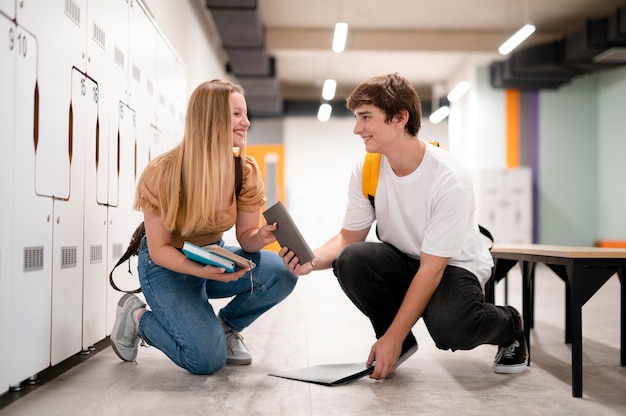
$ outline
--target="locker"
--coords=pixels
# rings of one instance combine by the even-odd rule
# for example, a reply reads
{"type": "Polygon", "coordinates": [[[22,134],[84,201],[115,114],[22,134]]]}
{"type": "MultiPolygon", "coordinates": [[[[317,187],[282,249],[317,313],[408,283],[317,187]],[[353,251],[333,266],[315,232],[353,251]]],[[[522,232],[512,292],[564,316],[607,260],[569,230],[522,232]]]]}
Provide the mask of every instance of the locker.
{"type": "Polygon", "coordinates": [[[10,375],[12,385],[35,375],[50,365],[51,266],[52,262],[52,222],[53,208],[52,199],[36,195],[36,165],[37,153],[41,152],[39,145],[40,124],[35,130],[35,121],[39,119],[37,101],[39,94],[37,82],[37,66],[38,44],[34,36],[19,26],[16,33],[25,48],[17,55],[15,79],[16,96],[15,103],[15,121],[13,211],[11,218],[13,223],[13,255],[11,261],[12,295],[11,293],[13,314],[10,349],[14,368],[10,375]]]}
{"type": "MultiPolygon", "coordinates": [[[[121,294],[112,290],[108,283],[108,272],[123,252],[135,227],[142,219],[141,213],[132,210],[137,179],[150,159],[178,142],[182,133],[186,103],[186,87],[183,64],[148,16],[140,2],[123,0],[26,0],[20,1],[0,0],[0,29],[6,36],[0,55],[4,75],[0,82],[0,191],[10,203],[0,205],[0,317],[0,331],[11,334],[11,342],[0,344],[0,386],[18,388],[24,380],[35,381],[39,372],[85,350],[108,335],[113,324],[117,302],[121,294]]],[[[132,259],[133,276],[120,267],[116,281],[125,288],[137,288],[136,259],[132,259]]]]}
{"type": "Polygon", "coordinates": [[[135,2],[129,6],[129,79],[128,83],[129,89],[129,106],[136,109],[142,109],[136,113],[137,145],[137,162],[136,177],[140,176],[151,157],[149,146],[156,120],[157,101],[156,96],[156,76],[157,60],[156,56],[157,46],[157,31],[145,11],[135,2]]]}
{"type": "MultiPolygon", "coordinates": [[[[0,148],[0,193],[4,202],[0,204],[0,258],[0,333],[6,334],[10,333],[12,320],[11,283],[11,261],[13,254],[12,244],[13,228],[13,206],[10,202],[13,194],[14,179],[14,149],[15,127],[15,83],[16,58],[19,48],[19,43],[17,39],[17,28],[15,24],[4,16],[0,14],[0,33],[10,42],[4,42],[0,50],[0,60],[4,75],[0,79],[0,148]]],[[[4,342],[0,342],[0,392],[7,390],[10,384],[9,367],[12,363],[10,352],[11,346],[4,342]]],[[[3,12],[7,2],[2,2],[3,12]]]]}
{"type": "MultiPolygon", "coordinates": [[[[118,124],[117,131],[119,146],[119,167],[116,171],[115,181],[118,192],[117,198],[118,202],[117,206],[108,206],[108,232],[109,252],[107,269],[111,270],[126,249],[132,233],[143,219],[141,212],[131,210],[135,197],[136,182],[134,172],[134,168],[136,157],[136,123],[135,112],[123,103],[118,103],[118,124]]],[[[116,270],[115,279],[117,286],[123,289],[135,289],[138,285],[138,278],[136,270],[136,258],[133,257],[132,275],[127,272],[127,267],[120,267],[116,270]]],[[[122,294],[109,287],[107,303],[107,331],[109,334],[113,325],[117,303],[122,294]]]]}
{"type": "Polygon", "coordinates": [[[75,67],[85,72],[85,58],[86,20],[87,0],[25,0],[22,7],[17,9],[17,23],[34,35],[38,44],[38,54],[39,122],[39,149],[36,155],[36,190],[38,195],[68,199],[70,191],[70,163],[67,150],[69,143],[67,116],[69,110],[71,87],[71,69],[75,67]]]}
{"type": "Polygon", "coordinates": [[[528,167],[520,167],[515,169],[488,171],[481,172],[480,179],[480,208],[479,223],[488,228],[494,236],[496,243],[532,243],[532,209],[531,172],[528,167]]]}
{"type": "Polygon", "coordinates": [[[162,147],[156,151],[160,153],[170,149],[180,142],[182,133],[178,127],[178,116],[176,108],[180,99],[178,95],[180,91],[186,91],[186,86],[181,78],[181,68],[175,54],[169,47],[165,40],[159,36],[157,45],[157,127],[162,133],[162,147]]]}
{"type": "Polygon", "coordinates": [[[532,197],[531,172],[529,168],[523,167],[517,169],[507,171],[507,185],[506,189],[507,193],[507,198],[510,202],[510,214],[511,220],[510,225],[512,243],[532,243],[532,197]]]}
{"type": "Polygon", "coordinates": [[[0,0],[0,14],[2,14],[7,17],[11,20],[14,19],[15,15],[16,0],[0,0]]]}
{"type": "Polygon", "coordinates": [[[107,323],[108,251],[107,232],[109,193],[109,168],[116,168],[117,154],[117,118],[119,101],[127,101],[128,46],[128,3],[124,0],[116,0],[112,2],[90,1],[88,12],[87,63],[87,75],[98,83],[97,141],[86,142],[84,226],[83,289],[83,335],[82,346],[84,351],[107,335],[107,323]]]}
{"type": "Polygon", "coordinates": [[[51,355],[51,364],[54,365],[66,359],[81,349],[82,343],[83,267],[83,255],[85,168],[85,159],[86,143],[91,142],[95,143],[95,130],[97,115],[97,84],[77,69],[72,69],[71,74],[71,96],[69,118],[69,127],[70,145],[68,149],[68,158],[70,165],[70,187],[68,199],[54,199],[53,243],[51,355]]]}
{"type": "Polygon", "coordinates": [[[100,136],[98,156],[99,155],[96,186],[98,204],[109,204],[108,188],[109,168],[109,157],[116,158],[117,148],[115,129],[117,122],[117,111],[118,101],[127,102],[128,54],[128,5],[126,0],[115,0],[110,2],[96,1],[90,1],[87,17],[88,22],[87,51],[87,74],[98,83],[100,96],[99,117],[100,136]]]}

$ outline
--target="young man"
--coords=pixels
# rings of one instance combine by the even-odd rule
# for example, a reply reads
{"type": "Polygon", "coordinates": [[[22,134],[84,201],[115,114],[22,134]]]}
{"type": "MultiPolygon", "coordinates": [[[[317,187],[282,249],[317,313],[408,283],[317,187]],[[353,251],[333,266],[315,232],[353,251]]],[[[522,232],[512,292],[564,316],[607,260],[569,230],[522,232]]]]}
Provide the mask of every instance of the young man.
{"type": "Polygon", "coordinates": [[[374,205],[364,197],[362,189],[362,161],[355,166],[349,184],[349,200],[342,228],[339,233],[315,251],[315,258],[309,263],[299,265],[294,253],[283,247],[280,253],[286,266],[297,276],[332,267],[345,294],[371,321],[377,340],[372,347],[367,362],[376,366],[370,378],[383,379],[393,372],[397,365],[417,350],[417,342],[410,330],[421,317],[439,349],[468,350],[482,344],[491,344],[500,346],[493,367],[496,373],[516,373],[524,371],[528,358],[525,338],[520,315],[513,307],[485,304],[484,284],[489,279],[493,262],[486,242],[480,233],[474,217],[475,205],[471,175],[462,162],[447,151],[418,139],[421,121],[421,105],[417,93],[408,81],[396,73],[373,78],[360,84],[347,99],[347,106],[356,117],[354,132],[362,138],[366,152],[381,153],[380,171],[374,205]],[[380,242],[365,242],[366,237],[375,220],[380,242]]]}

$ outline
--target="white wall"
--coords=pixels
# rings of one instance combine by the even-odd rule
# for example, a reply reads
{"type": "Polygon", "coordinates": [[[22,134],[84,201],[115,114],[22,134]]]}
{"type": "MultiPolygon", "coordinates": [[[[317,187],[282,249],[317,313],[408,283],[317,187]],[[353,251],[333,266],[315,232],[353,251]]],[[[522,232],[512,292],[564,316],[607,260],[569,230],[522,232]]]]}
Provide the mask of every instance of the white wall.
{"type": "Polygon", "coordinates": [[[224,55],[220,45],[219,37],[212,27],[212,21],[203,0],[143,0],[152,16],[156,25],[165,36],[185,64],[185,73],[187,81],[187,98],[195,88],[195,87],[204,81],[216,78],[226,78],[225,65],[222,58],[224,55]]]}
{"type": "MultiPolygon", "coordinates": [[[[284,121],[285,170],[286,204],[295,221],[311,247],[315,248],[324,243],[340,230],[347,202],[348,182],[354,165],[365,153],[361,137],[353,134],[354,117],[333,117],[326,123],[319,122],[315,117],[287,117],[284,121]]],[[[423,124],[419,137],[427,141],[438,140],[443,145],[448,142],[447,129],[447,121],[434,126],[426,120],[423,124]]],[[[375,238],[372,230],[369,238],[375,238]]]]}

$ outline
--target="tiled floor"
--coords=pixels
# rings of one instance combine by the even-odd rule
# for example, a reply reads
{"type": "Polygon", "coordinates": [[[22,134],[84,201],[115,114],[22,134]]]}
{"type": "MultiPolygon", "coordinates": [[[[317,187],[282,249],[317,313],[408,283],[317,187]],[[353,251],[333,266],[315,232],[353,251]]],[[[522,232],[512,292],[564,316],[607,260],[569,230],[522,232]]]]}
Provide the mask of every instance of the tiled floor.
{"type": "MultiPolygon", "coordinates": [[[[268,376],[271,372],[306,367],[318,364],[365,361],[374,338],[368,322],[347,300],[329,271],[302,277],[293,295],[242,333],[254,357],[252,366],[229,366],[213,376],[193,376],[178,368],[155,348],[141,348],[137,364],[120,362],[109,347],[0,410],[1,416],[16,415],[283,415],[457,415],[626,415],[626,368],[619,365],[619,280],[614,276],[583,308],[584,362],[583,398],[571,397],[571,348],[563,342],[564,284],[545,267],[537,266],[536,323],[531,335],[532,363],[525,373],[514,375],[499,375],[492,372],[491,366],[496,350],[494,346],[483,346],[471,351],[453,353],[436,349],[421,321],[415,327],[420,349],[387,380],[377,382],[364,378],[343,386],[328,387],[268,376]]],[[[519,271],[514,269],[509,280],[510,303],[520,308],[519,271]]],[[[503,288],[500,283],[497,293],[497,300],[503,300],[503,288]]]]}

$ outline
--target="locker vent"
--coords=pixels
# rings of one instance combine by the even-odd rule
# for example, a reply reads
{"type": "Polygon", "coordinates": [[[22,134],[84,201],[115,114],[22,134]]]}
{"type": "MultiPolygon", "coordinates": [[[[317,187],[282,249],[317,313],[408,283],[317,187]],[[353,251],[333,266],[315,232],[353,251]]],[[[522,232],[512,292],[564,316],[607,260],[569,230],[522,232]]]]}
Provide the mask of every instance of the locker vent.
{"type": "Polygon", "coordinates": [[[81,13],[80,6],[73,0],[65,0],[65,14],[80,27],[81,23],[80,15],[81,13]]]}
{"type": "Polygon", "coordinates": [[[40,246],[36,247],[24,247],[24,262],[23,264],[24,272],[28,272],[32,271],[43,270],[44,266],[44,246],[40,246]]]}
{"type": "Polygon", "coordinates": [[[123,245],[119,243],[114,243],[112,246],[112,255],[114,260],[117,259],[118,259],[122,256],[123,252],[123,245]]]}
{"type": "Polygon", "coordinates": [[[135,65],[133,65],[132,68],[132,75],[134,80],[138,83],[142,82],[141,81],[141,72],[139,68],[135,65]]]}
{"type": "Polygon", "coordinates": [[[173,117],[175,114],[175,108],[173,104],[174,103],[170,103],[170,112],[173,117]]]}
{"type": "Polygon", "coordinates": [[[106,45],[105,40],[106,42],[106,36],[104,30],[95,22],[93,22],[93,40],[104,49],[106,49],[106,45]]]}
{"type": "Polygon", "coordinates": [[[165,105],[165,96],[163,94],[159,94],[159,103],[163,108],[165,105]]]}
{"type": "Polygon", "coordinates": [[[90,248],[90,262],[91,264],[98,263],[102,262],[103,258],[103,248],[101,244],[97,244],[99,245],[91,245],[90,248]]]}
{"type": "Polygon", "coordinates": [[[114,59],[117,64],[123,69],[125,68],[125,56],[122,50],[119,49],[117,45],[115,45],[114,50],[114,59]]]}
{"type": "Polygon", "coordinates": [[[150,96],[154,96],[154,86],[152,82],[153,81],[147,80],[147,90],[150,96]]]}
{"type": "Polygon", "coordinates": [[[62,247],[61,250],[61,266],[60,264],[61,269],[72,268],[77,266],[77,246],[67,247],[62,247]]]}

